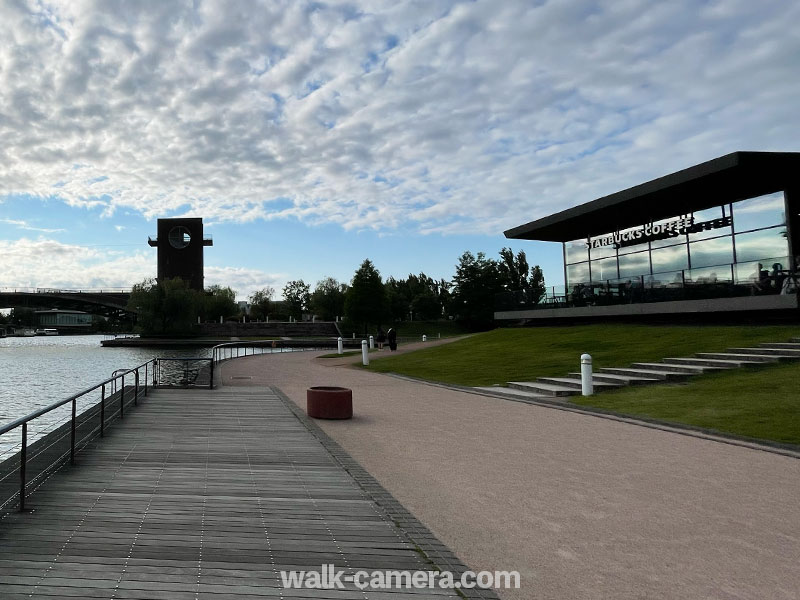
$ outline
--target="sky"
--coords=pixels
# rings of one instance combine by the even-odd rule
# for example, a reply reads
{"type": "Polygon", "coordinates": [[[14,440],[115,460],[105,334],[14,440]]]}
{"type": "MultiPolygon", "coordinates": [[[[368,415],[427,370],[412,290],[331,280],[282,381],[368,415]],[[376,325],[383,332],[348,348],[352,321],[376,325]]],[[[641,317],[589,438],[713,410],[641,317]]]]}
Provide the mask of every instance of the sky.
{"type": "Polygon", "coordinates": [[[156,250],[146,245],[159,217],[202,217],[215,246],[205,249],[205,283],[232,287],[241,299],[266,286],[280,290],[290,280],[301,279],[312,286],[326,276],[348,283],[363,260],[371,259],[384,278],[423,272],[434,278],[452,279],[459,256],[466,250],[496,258],[501,247],[525,251],[530,264],[541,264],[547,285],[563,284],[561,244],[504,239],[504,230],[716,157],[740,150],[799,151],[800,3],[781,0],[569,1],[264,1],[0,0],[0,287],[126,288],[156,274],[156,250]]]}

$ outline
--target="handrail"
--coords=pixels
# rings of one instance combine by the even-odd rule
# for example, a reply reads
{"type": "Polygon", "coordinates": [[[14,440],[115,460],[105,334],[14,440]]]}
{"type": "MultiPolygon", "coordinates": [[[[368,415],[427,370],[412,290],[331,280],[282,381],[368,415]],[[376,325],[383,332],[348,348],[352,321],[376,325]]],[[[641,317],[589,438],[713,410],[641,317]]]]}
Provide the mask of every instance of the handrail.
{"type": "Polygon", "coordinates": [[[41,408],[34,412],[0,427],[0,436],[14,429],[19,426],[60,407],[80,397],[98,389],[131,372],[136,371],[154,362],[157,359],[150,359],[150,360],[136,367],[129,369],[118,375],[114,376],[80,392],[72,395],[64,400],[56,402],[48,406],[41,408]]]}
{"type": "MultiPolygon", "coordinates": [[[[99,405],[99,427],[93,428],[81,440],[90,439],[99,428],[99,435],[103,437],[106,424],[105,412],[106,400],[113,398],[115,392],[106,398],[106,385],[113,384],[114,389],[117,380],[121,380],[119,396],[119,418],[123,419],[126,399],[125,376],[133,373],[134,379],[133,405],[137,405],[140,392],[140,370],[144,368],[144,396],[148,394],[148,377],[150,373],[154,374],[157,359],[152,359],[140,365],[129,369],[119,369],[109,378],[82,391],[30,413],[0,427],[0,436],[21,427],[21,441],[19,455],[19,469],[20,485],[18,494],[20,511],[25,511],[25,498],[28,481],[27,473],[28,457],[28,424],[35,419],[71,403],[69,457],[70,463],[74,465],[77,441],[77,399],[102,388],[100,401],[80,414],[87,414],[99,405]]],[[[49,471],[65,459],[66,451],[57,451],[58,453],[53,461],[48,463],[34,479],[49,471]]],[[[4,507],[14,496],[9,497],[0,497],[0,508],[4,507]]],[[[68,423],[64,423],[56,428],[56,433],[68,423]]],[[[57,444],[62,437],[51,445],[57,444]]],[[[47,435],[41,439],[47,439],[47,435]]]]}

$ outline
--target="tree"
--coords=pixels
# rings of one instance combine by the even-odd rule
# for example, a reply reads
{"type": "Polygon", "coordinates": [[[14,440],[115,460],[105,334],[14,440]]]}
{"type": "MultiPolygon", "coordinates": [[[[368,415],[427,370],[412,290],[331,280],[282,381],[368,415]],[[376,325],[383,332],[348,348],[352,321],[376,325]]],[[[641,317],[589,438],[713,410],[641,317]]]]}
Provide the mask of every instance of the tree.
{"type": "Polygon", "coordinates": [[[206,319],[216,321],[221,317],[224,319],[235,315],[239,312],[239,308],[235,301],[236,293],[229,287],[223,287],[219,285],[214,285],[206,289],[203,301],[203,315],[206,319]]]}
{"type": "Polygon", "coordinates": [[[315,314],[324,320],[332,321],[338,316],[342,316],[344,313],[345,295],[347,288],[346,284],[340,284],[335,278],[327,277],[317,283],[313,293],[311,295],[311,307],[315,314]]]}
{"type": "Polygon", "coordinates": [[[259,320],[266,320],[270,312],[273,297],[275,293],[275,289],[271,286],[267,286],[255,292],[249,297],[250,305],[250,317],[259,320]]]}
{"type": "Polygon", "coordinates": [[[526,303],[537,303],[545,291],[543,274],[539,265],[530,268],[524,251],[519,251],[515,257],[511,248],[503,248],[500,252],[501,260],[498,264],[498,269],[506,290],[510,292],[521,293],[522,297],[526,303]]]}
{"type": "Polygon", "coordinates": [[[387,314],[387,307],[386,294],[380,274],[371,261],[367,258],[355,273],[345,298],[345,313],[352,322],[358,324],[363,324],[365,334],[368,333],[370,325],[380,325],[387,314]]]}
{"type": "Polygon", "coordinates": [[[310,302],[310,287],[302,280],[294,280],[287,283],[283,290],[283,296],[289,310],[289,314],[297,320],[302,319],[302,313],[308,309],[310,302]]]}
{"type": "Polygon", "coordinates": [[[484,329],[492,325],[494,309],[494,295],[503,291],[504,278],[501,274],[497,261],[486,258],[484,253],[480,252],[476,256],[467,251],[460,257],[453,280],[454,286],[452,301],[452,310],[458,320],[475,329],[484,329]]]}
{"type": "Polygon", "coordinates": [[[134,285],[128,303],[128,310],[137,313],[137,330],[145,334],[185,334],[190,333],[202,305],[203,299],[200,293],[188,287],[188,283],[179,278],[175,278],[157,282],[153,279],[146,279],[141,283],[134,285]]]}

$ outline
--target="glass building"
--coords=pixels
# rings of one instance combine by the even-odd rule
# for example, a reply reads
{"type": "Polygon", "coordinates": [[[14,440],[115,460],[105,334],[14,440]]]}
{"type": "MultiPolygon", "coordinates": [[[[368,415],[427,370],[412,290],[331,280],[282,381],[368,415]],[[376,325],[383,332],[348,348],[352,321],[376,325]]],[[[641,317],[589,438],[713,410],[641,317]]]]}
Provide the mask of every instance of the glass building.
{"type": "MultiPolygon", "coordinates": [[[[800,258],[800,153],[736,152],[504,232],[507,238],[555,241],[563,244],[565,297],[548,299],[535,308],[568,308],[618,306],[608,314],[623,314],[620,304],[703,301],[704,310],[748,310],[762,307],[797,308],[796,291],[791,298],[763,300],[763,296],[791,296],[800,258]],[[740,297],[739,302],[707,302],[740,297]]],[[[684,304],[680,306],[652,306],[648,313],[701,309],[684,304]]],[[[497,308],[504,313],[519,307],[507,303],[497,308]]]]}

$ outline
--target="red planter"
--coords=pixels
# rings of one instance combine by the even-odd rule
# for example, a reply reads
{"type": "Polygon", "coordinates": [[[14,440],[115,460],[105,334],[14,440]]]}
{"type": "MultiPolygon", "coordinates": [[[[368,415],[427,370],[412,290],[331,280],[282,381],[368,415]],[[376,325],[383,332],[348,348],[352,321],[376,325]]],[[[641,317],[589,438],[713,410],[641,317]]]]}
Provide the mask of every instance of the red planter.
{"type": "Polygon", "coordinates": [[[347,419],[352,418],[353,413],[352,404],[352,390],[348,388],[328,386],[315,386],[307,389],[307,415],[314,418],[331,419],[347,419]]]}

